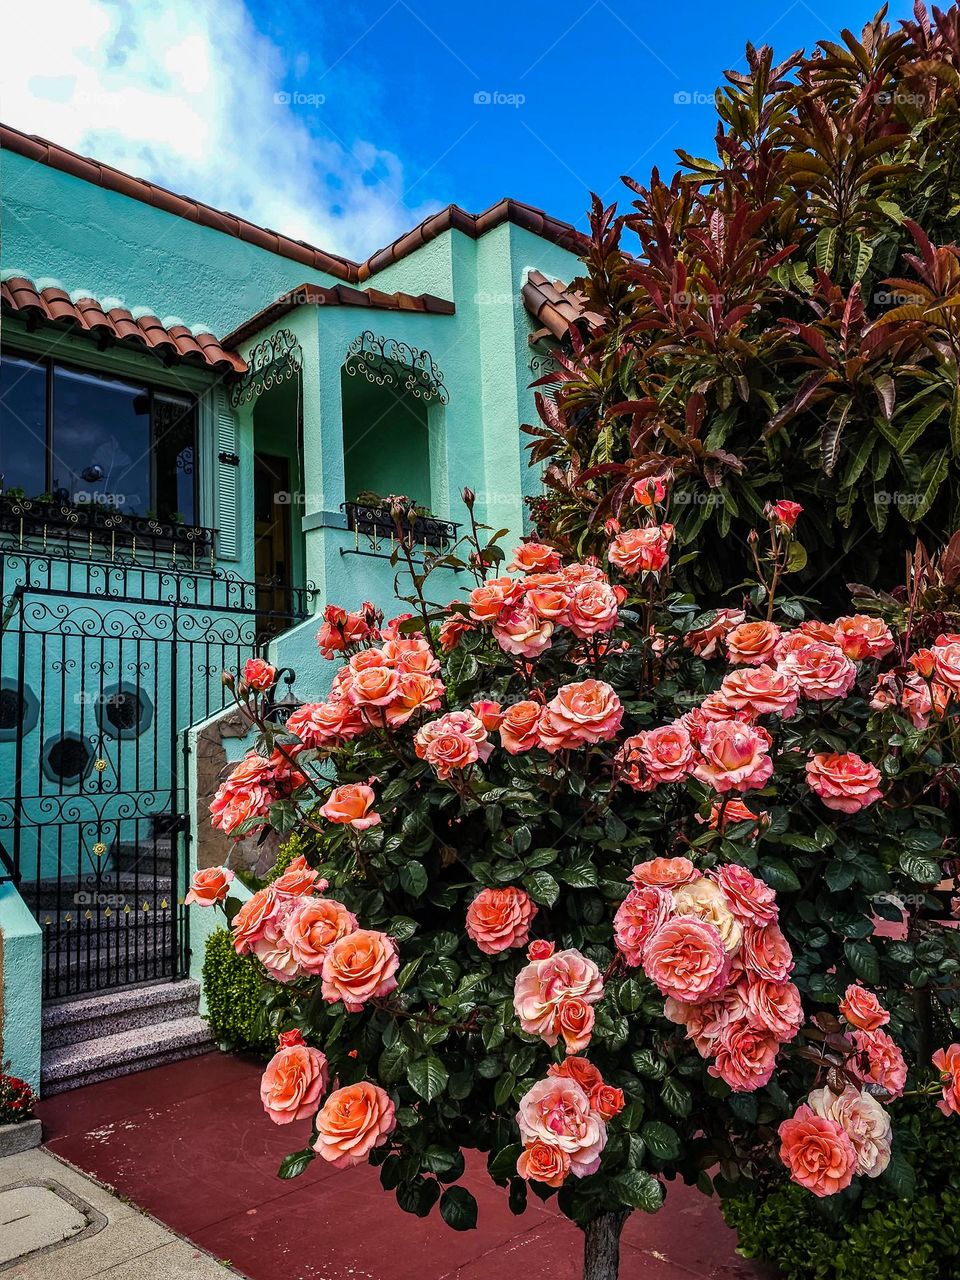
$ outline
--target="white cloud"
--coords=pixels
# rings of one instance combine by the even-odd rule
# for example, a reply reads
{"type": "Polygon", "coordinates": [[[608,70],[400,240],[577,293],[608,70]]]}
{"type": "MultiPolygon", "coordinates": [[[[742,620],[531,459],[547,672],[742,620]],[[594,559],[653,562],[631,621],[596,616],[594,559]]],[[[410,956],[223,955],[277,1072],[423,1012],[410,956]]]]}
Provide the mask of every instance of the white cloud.
{"type": "MultiPolygon", "coordinates": [[[[389,242],[439,206],[435,203],[406,207],[401,159],[368,140],[337,138],[324,128],[314,137],[289,103],[289,94],[310,60],[299,52],[289,66],[278,47],[257,31],[242,0],[168,0],[156,5],[137,0],[32,0],[13,7],[4,22],[5,42],[17,55],[6,59],[2,116],[8,123],[284,233],[351,257],[362,257],[389,242]]],[[[309,90],[315,96],[328,92],[324,78],[309,90]]],[[[322,102],[305,107],[323,113],[322,102]]]]}

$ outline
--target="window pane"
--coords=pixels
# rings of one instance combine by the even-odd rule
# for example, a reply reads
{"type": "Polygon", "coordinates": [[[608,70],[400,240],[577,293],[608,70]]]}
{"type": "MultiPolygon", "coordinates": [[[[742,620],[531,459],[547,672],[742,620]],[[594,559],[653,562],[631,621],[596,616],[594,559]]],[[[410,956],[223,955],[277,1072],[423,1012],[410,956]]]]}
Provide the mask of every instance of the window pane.
{"type": "Polygon", "coordinates": [[[5,353],[0,359],[0,486],[4,491],[19,490],[28,498],[39,497],[46,490],[46,370],[44,366],[5,353]]]}
{"type": "Polygon", "coordinates": [[[165,520],[175,518],[191,526],[196,521],[195,500],[196,418],[193,401],[164,394],[154,393],[154,448],[156,504],[159,517],[165,520]]]}
{"type": "Polygon", "coordinates": [[[146,515],[151,509],[149,395],[144,388],[57,366],[54,373],[53,491],[76,503],[96,503],[128,515],[146,515]]]}

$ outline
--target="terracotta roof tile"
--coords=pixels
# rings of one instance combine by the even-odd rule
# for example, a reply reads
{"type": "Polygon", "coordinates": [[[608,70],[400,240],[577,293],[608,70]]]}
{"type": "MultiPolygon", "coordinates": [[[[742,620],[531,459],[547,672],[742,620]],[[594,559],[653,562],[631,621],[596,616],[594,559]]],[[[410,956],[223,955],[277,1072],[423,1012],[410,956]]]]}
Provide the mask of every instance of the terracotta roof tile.
{"type": "Polygon", "coordinates": [[[311,283],[305,283],[288,292],[244,322],[224,338],[224,345],[235,348],[284,315],[301,305],[357,307],[379,310],[414,312],[427,314],[450,315],[456,313],[453,302],[428,294],[412,295],[400,292],[387,293],[374,289],[358,289],[345,284],[323,286],[311,283]]]}
{"type": "Polygon", "coordinates": [[[74,302],[64,290],[51,286],[39,291],[25,276],[4,280],[0,286],[0,302],[4,311],[31,319],[37,318],[65,327],[72,326],[101,338],[129,345],[136,344],[149,350],[221,371],[245,372],[246,364],[240,356],[220,343],[212,333],[193,334],[185,325],[175,324],[168,329],[155,315],[146,315],[135,320],[128,310],[119,307],[106,313],[98,300],[92,297],[81,297],[74,302]]]}
{"type": "Polygon", "coordinates": [[[547,333],[558,340],[563,340],[572,324],[584,327],[587,332],[601,322],[602,318],[595,313],[587,311],[583,295],[570,290],[560,281],[552,282],[539,271],[533,270],[528,273],[527,280],[522,289],[522,298],[527,311],[542,327],[542,331],[534,335],[532,340],[537,340],[547,333]]]}
{"type": "Polygon", "coordinates": [[[349,283],[358,284],[449,230],[457,230],[475,239],[503,223],[511,222],[578,255],[583,253],[588,242],[586,237],[572,226],[532,206],[505,198],[476,216],[453,204],[423,220],[419,225],[359,263],[277,233],[101,163],[78,154],[49,141],[0,124],[0,146],[88,181],[164,210],[179,217],[238,238],[349,283]]]}

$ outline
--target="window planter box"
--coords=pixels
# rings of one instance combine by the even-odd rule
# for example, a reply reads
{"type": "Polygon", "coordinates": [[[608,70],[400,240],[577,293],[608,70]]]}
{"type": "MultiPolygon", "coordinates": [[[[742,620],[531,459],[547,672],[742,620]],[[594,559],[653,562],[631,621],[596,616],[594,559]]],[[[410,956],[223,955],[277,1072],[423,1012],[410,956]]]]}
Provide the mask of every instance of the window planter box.
{"type": "MultiPolygon", "coordinates": [[[[347,517],[347,527],[357,535],[358,544],[360,538],[364,538],[373,553],[390,554],[397,541],[397,527],[390,507],[351,502],[342,505],[347,517]]],[[[409,532],[411,550],[430,550],[442,553],[452,548],[458,537],[459,524],[431,516],[417,516],[411,525],[404,526],[409,532]]]]}
{"type": "Polygon", "coordinates": [[[0,1124],[0,1158],[21,1153],[39,1146],[41,1141],[41,1121],[36,1117],[16,1123],[0,1124]]]}

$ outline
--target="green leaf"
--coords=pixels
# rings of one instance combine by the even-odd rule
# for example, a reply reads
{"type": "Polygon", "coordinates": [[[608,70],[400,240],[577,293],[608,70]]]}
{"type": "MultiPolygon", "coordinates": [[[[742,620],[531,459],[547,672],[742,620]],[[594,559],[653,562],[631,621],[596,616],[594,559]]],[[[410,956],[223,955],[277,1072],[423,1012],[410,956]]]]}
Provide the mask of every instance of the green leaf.
{"type": "Polygon", "coordinates": [[[283,1158],[278,1171],[279,1178],[287,1180],[300,1176],[315,1157],[316,1153],[311,1149],[306,1149],[289,1154],[283,1158]]]}
{"type": "Polygon", "coordinates": [[[856,975],[869,985],[874,985],[878,983],[880,978],[880,970],[878,954],[874,946],[865,940],[849,940],[844,943],[844,951],[848,962],[856,975]]]}
{"type": "Polygon", "coordinates": [[[516,1085],[516,1077],[510,1072],[506,1072],[497,1080],[494,1090],[494,1101],[497,1106],[503,1106],[510,1098],[516,1085]]]}
{"type": "Polygon", "coordinates": [[[911,523],[919,522],[927,513],[935,500],[938,492],[949,471],[950,461],[950,447],[945,447],[940,454],[931,458],[923,469],[920,480],[919,502],[910,514],[911,523]]]}
{"type": "Polygon", "coordinates": [[[268,812],[268,819],[271,826],[282,835],[289,832],[296,826],[300,816],[300,809],[292,800],[277,800],[270,805],[268,812]]]}
{"type": "Polygon", "coordinates": [[[817,267],[823,271],[829,273],[833,265],[837,233],[836,227],[824,227],[817,236],[815,244],[815,259],[817,267]]]}
{"type": "Polygon", "coordinates": [[[668,1161],[677,1159],[680,1153],[680,1139],[675,1130],[661,1121],[649,1121],[642,1126],[641,1135],[651,1154],[661,1161],[668,1161]]]}
{"type": "Polygon", "coordinates": [[[428,1102],[432,1101],[443,1093],[448,1081],[448,1072],[442,1061],[434,1055],[425,1058],[421,1058],[409,1064],[406,1073],[407,1080],[413,1090],[428,1102]]]}
{"type": "Polygon", "coordinates": [[[571,865],[558,871],[559,878],[574,888],[584,888],[595,887],[598,882],[597,870],[593,863],[585,860],[571,865]]]}
{"type": "MultiPolygon", "coordinates": [[[[760,871],[763,878],[770,887],[779,892],[785,892],[798,891],[801,887],[799,879],[793,869],[784,860],[772,859],[761,862],[760,871]]],[[[815,846],[819,851],[819,846],[815,846]]]]}
{"type": "Polygon", "coordinates": [[[662,1206],[664,1199],[664,1189],[661,1183],[645,1170],[632,1170],[613,1179],[613,1187],[621,1202],[648,1213],[654,1213],[662,1206]]]}
{"type": "Polygon", "coordinates": [[[515,1174],[517,1161],[523,1150],[522,1144],[516,1143],[504,1147],[488,1160],[488,1172],[493,1180],[503,1180],[515,1174]]]}
{"type": "Polygon", "coordinates": [[[665,1107],[674,1114],[680,1117],[686,1117],[692,1111],[693,1099],[691,1092],[686,1086],[676,1079],[670,1077],[664,1080],[661,1091],[661,1097],[665,1107]]]}
{"type": "Polygon", "coordinates": [[[914,881],[921,884],[937,884],[943,877],[943,872],[939,864],[931,858],[926,858],[910,852],[902,852],[898,861],[902,870],[914,881]]]}
{"type": "Polygon", "coordinates": [[[881,1176],[883,1181],[890,1185],[897,1196],[908,1200],[913,1198],[916,1190],[916,1177],[914,1169],[906,1159],[901,1151],[894,1149],[889,1164],[881,1176]]]}
{"type": "Polygon", "coordinates": [[[523,884],[532,899],[540,905],[553,906],[559,895],[559,886],[555,878],[546,871],[541,870],[523,878],[523,884]]]}
{"type": "Polygon", "coordinates": [[[421,862],[412,861],[405,864],[400,870],[400,880],[402,888],[413,897],[420,897],[426,890],[428,883],[428,873],[421,862]]]}
{"type": "Polygon", "coordinates": [[[440,1213],[446,1224],[455,1230],[462,1231],[474,1229],[477,1224],[478,1209],[476,1200],[466,1188],[458,1185],[446,1189],[440,1199],[440,1213]]]}

